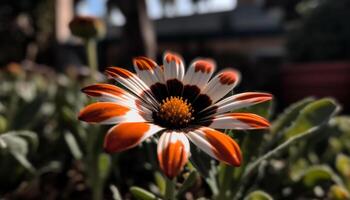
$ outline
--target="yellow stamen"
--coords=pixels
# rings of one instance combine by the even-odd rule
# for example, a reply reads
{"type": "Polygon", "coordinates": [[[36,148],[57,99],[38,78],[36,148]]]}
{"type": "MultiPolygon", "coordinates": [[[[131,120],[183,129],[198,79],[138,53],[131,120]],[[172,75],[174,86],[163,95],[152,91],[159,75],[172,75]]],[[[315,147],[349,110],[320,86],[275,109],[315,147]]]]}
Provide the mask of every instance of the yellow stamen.
{"type": "Polygon", "coordinates": [[[192,116],[193,110],[191,104],[189,103],[181,97],[175,97],[171,96],[170,98],[168,97],[162,101],[160,108],[160,110],[157,114],[160,119],[172,126],[183,126],[187,124],[192,120],[194,119],[192,116]]]}

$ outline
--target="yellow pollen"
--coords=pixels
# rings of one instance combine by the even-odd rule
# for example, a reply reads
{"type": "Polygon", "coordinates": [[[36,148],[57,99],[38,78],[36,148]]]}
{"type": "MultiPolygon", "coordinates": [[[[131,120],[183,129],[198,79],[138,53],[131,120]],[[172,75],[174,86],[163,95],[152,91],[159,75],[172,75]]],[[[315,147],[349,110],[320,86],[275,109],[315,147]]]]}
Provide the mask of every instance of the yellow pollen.
{"type": "Polygon", "coordinates": [[[170,98],[168,97],[162,101],[160,108],[160,110],[157,114],[158,117],[165,122],[172,126],[183,126],[187,124],[192,120],[195,119],[192,117],[193,109],[190,103],[189,103],[181,97],[175,97],[171,96],[170,98]]]}

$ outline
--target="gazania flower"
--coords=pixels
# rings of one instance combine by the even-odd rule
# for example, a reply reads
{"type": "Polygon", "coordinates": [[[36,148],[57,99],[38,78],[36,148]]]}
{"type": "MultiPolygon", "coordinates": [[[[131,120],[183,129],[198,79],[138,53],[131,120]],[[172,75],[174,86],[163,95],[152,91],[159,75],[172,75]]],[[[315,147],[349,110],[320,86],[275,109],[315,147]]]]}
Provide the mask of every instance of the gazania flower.
{"type": "Polygon", "coordinates": [[[240,73],[233,69],[224,70],[212,78],[215,68],[214,62],[209,59],[198,59],[192,63],[186,73],[182,59],[174,53],[165,53],[162,67],[147,57],[138,57],[134,59],[135,74],[122,68],[116,67],[110,67],[106,69],[106,74],[123,85],[126,89],[109,84],[97,84],[82,88],[83,92],[92,97],[96,97],[100,102],[89,105],[80,112],[79,119],[90,123],[117,124],[111,128],[105,136],[104,145],[105,151],[111,153],[123,151],[136,146],[149,137],[159,135],[157,151],[160,167],[168,178],[173,178],[182,170],[190,155],[190,141],[212,157],[229,165],[240,166],[242,159],[240,147],[231,137],[215,129],[261,129],[269,127],[269,122],[260,116],[250,113],[234,113],[235,110],[266,101],[271,100],[272,96],[266,93],[250,92],[238,94],[224,98],[240,81],[240,73]]]}

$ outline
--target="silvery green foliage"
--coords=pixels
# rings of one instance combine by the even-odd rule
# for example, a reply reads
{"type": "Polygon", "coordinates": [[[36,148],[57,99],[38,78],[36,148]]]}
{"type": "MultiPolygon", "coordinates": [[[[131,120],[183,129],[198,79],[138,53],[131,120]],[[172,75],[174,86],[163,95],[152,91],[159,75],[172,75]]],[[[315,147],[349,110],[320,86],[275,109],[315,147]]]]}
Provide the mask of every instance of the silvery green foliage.
{"type": "Polygon", "coordinates": [[[20,164],[25,168],[33,174],[35,170],[31,163],[28,161],[27,156],[30,151],[34,151],[37,149],[38,145],[38,139],[36,134],[32,132],[28,131],[11,131],[13,132],[8,132],[0,135],[0,151],[2,155],[10,155],[14,157],[18,162],[20,164]]]}

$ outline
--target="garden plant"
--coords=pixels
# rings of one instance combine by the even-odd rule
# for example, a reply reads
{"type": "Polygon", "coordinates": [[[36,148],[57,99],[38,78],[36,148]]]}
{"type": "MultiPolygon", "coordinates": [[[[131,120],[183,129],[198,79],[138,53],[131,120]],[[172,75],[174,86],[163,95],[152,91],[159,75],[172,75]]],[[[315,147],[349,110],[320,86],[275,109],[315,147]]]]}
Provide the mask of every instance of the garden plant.
{"type": "MultiPolygon", "coordinates": [[[[287,199],[312,198],[349,199],[349,178],[350,160],[349,155],[350,117],[338,115],[342,107],[332,98],[317,99],[307,98],[293,104],[280,114],[274,114],[274,102],[269,94],[264,96],[266,101],[258,101],[263,93],[228,94],[235,97],[245,94],[253,94],[248,102],[245,97],[239,102],[244,102],[233,113],[246,113],[253,116],[260,116],[270,121],[269,129],[265,120],[258,123],[249,119],[245,122],[265,127],[260,130],[233,130],[235,124],[228,123],[231,127],[220,129],[222,137],[230,141],[235,141],[233,150],[229,145],[225,150],[237,155],[238,160],[233,160],[235,166],[230,166],[228,161],[219,162],[207,155],[203,146],[192,145],[180,155],[189,157],[189,161],[181,160],[175,168],[169,168],[169,162],[158,163],[156,142],[160,143],[162,136],[149,138],[134,148],[117,154],[106,154],[103,148],[107,144],[103,142],[108,126],[90,125],[79,121],[77,116],[81,109],[93,101],[82,93],[80,89],[92,96],[100,96],[102,91],[90,86],[92,80],[81,71],[71,69],[64,75],[47,70],[35,71],[21,68],[18,64],[12,62],[1,74],[1,133],[0,137],[1,151],[1,193],[6,198],[34,198],[42,196],[48,199],[52,198],[137,199],[196,199],[200,198],[213,199],[287,199]],[[238,145],[242,151],[239,158],[238,145]]],[[[185,134],[177,137],[182,141],[191,136],[185,134]]],[[[115,96],[104,96],[106,100],[111,100],[115,96]]],[[[112,143],[108,153],[115,150],[112,143]]],[[[169,159],[161,154],[159,159],[169,159]]],[[[108,68],[110,74],[116,69],[108,68]]],[[[172,98],[176,103],[182,100],[172,98]]],[[[130,132],[137,129],[130,127],[130,132]]],[[[80,115],[81,120],[87,119],[80,115]]]]}

